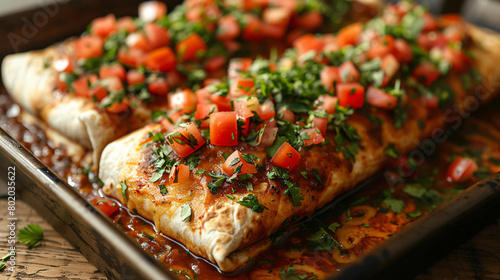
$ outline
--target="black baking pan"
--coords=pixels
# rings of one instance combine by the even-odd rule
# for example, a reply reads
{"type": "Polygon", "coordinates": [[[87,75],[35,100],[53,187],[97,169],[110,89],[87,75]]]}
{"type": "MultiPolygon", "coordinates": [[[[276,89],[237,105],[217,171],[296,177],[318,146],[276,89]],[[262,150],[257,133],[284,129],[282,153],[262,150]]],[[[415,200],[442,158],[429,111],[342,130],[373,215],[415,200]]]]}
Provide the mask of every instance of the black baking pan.
{"type": "Polygon", "coordinates": [[[0,129],[0,169],[2,178],[7,180],[7,170],[15,172],[15,193],[30,205],[66,239],[109,278],[114,279],[174,279],[163,265],[146,252],[142,250],[138,244],[124,234],[76,191],[37,159],[34,155],[2,129],[0,129]]]}
{"type": "MultiPolygon", "coordinates": [[[[129,238],[107,219],[103,216],[74,189],[61,179],[16,140],[0,129],[0,171],[0,177],[7,177],[8,166],[15,166],[16,174],[16,194],[39,212],[52,226],[90,261],[110,278],[117,279],[175,279],[168,271],[165,266],[140,247],[138,243],[129,238]]],[[[391,264],[400,261],[405,256],[414,262],[421,256],[412,256],[416,248],[428,243],[442,232],[467,216],[477,208],[496,198],[500,192],[500,174],[496,174],[470,188],[432,212],[408,226],[391,238],[333,276],[329,279],[383,279],[387,279],[387,274],[392,279],[409,279],[402,265],[397,272],[391,264]]],[[[59,1],[58,11],[43,28],[44,33],[38,32],[22,44],[16,47],[8,42],[0,45],[0,58],[9,53],[44,47],[82,31],[93,18],[112,12],[119,16],[136,14],[137,4],[143,1],[104,1],[90,0],[88,1],[59,1]]],[[[22,17],[32,18],[41,8],[0,18],[0,36],[6,39],[8,34],[22,34],[22,17]]]]}
{"type": "MultiPolygon", "coordinates": [[[[167,270],[164,264],[157,261],[148,253],[142,250],[139,245],[128,237],[99,212],[74,189],[61,179],[16,140],[0,128],[0,170],[7,170],[11,166],[15,166],[16,182],[16,193],[32,207],[36,209],[56,230],[74,246],[92,263],[109,277],[115,279],[175,279],[167,270]]],[[[478,207],[496,198],[500,193],[500,172],[469,188],[448,202],[444,203],[435,210],[408,226],[398,233],[330,278],[338,280],[357,279],[367,279],[379,273],[386,273],[392,269],[390,265],[409,253],[414,249],[471,212],[478,207]]],[[[407,279],[398,272],[393,279],[407,279]]],[[[1,172],[1,176],[6,180],[7,172],[1,172]]]]}

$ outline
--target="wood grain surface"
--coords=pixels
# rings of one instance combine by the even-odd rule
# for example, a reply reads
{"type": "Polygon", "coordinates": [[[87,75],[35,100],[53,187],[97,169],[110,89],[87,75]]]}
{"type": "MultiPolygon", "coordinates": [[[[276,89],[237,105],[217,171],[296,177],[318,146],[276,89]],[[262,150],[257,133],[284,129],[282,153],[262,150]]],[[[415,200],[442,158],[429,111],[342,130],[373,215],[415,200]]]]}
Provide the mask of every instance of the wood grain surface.
{"type": "MultiPolygon", "coordinates": [[[[44,233],[44,238],[41,245],[32,249],[28,249],[24,244],[16,244],[16,264],[14,274],[4,269],[0,274],[0,279],[106,279],[106,277],[91,264],[61,236],[28,205],[22,201],[17,200],[16,205],[17,231],[29,224],[36,224],[40,225],[44,233]]],[[[3,256],[9,252],[9,245],[6,241],[9,234],[5,217],[7,217],[7,199],[0,199],[0,255],[3,256]]]]}
{"type": "MultiPolygon", "coordinates": [[[[46,222],[27,204],[18,200],[16,204],[17,230],[29,224],[38,224],[43,228],[44,238],[40,246],[30,249],[21,244],[16,244],[16,260],[15,273],[11,273],[6,270],[0,272],[0,279],[106,279],[106,277],[91,264],[46,222]]],[[[446,246],[435,248],[434,257],[438,257],[437,261],[430,259],[432,263],[429,267],[422,269],[416,277],[410,276],[414,273],[409,273],[407,279],[414,278],[418,280],[432,280],[436,279],[449,280],[476,279],[500,279],[500,221],[496,213],[493,217],[488,217],[483,223],[487,223],[486,227],[472,236],[465,235],[468,240],[462,241],[459,247],[449,251],[446,246]]],[[[7,242],[8,232],[6,217],[7,217],[7,199],[0,199],[0,255],[4,255],[9,251],[7,242]]],[[[443,238],[454,239],[459,235],[463,236],[462,232],[456,232],[443,238]]],[[[466,222],[471,227],[478,227],[476,223],[466,222]]],[[[470,228],[463,227],[463,232],[470,232],[470,228]]],[[[493,208],[498,211],[498,206],[493,208]]]]}

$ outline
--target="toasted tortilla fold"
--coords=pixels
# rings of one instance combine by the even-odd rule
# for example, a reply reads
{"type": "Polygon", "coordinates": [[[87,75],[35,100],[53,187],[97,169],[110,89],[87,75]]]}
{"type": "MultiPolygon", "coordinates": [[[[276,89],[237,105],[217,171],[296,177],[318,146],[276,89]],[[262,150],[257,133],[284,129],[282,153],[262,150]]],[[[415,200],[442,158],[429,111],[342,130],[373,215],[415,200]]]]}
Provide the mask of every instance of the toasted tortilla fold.
{"type": "Polygon", "coordinates": [[[142,126],[151,121],[149,113],[139,108],[134,108],[128,113],[121,115],[107,113],[104,109],[98,109],[92,99],[76,96],[71,93],[64,93],[56,90],[57,74],[48,63],[58,58],[65,53],[71,53],[73,49],[72,40],[41,50],[9,55],[5,57],[2,63],[2,80],[7,91],[22,108],[47,123],[50,127],[87,148],[93,151],[93,163],[99,163],[99,157],[106,144],[119,137],[142,126]]]}
{"type": "MultiPolygon", "coordinates": [[[[378,126],[360,115],[352,115],[347,122],[355,127],[362,140],[354,163],[348,160],[339,152],[335,152],[331,145],[317,146],[312,149],[300,151],[302,155],[301,164],[311,170],[316,167],[322,178],[327,178],[323,189],[310,184],[311,179],[296,178],[304,198],[300,206],[293,207],[290,196],[283,193],[286,188],[272,180],[255,185],[253,192],[239,189],[236,193],[226,192],[211,194],[206,184],[213,179],[206,174],[200,175],[194,174],[198,170],[209,172],[220,172],[224,160],[222,153],[231,154],[235,148],[213,146],[207,143],[201,150],[201,162],[191,173],[190,184],[170,184],[167,178],[154,183],[149,182],[154,170],[151,148],[140,148],[145,143],[148,132],[161,130],[160,124],[151,124],[108,145],[103,151],[99,176],[104,183],[104,193],[118,199],[131,210],[152,221],[161,232],[181,242],[192,252],[213,262],[224,272],[236,271],[271,244],[269,237],[280,228],[285,221],[293,216],[302,217],[308,216],[338,196],[381,170],[389,160],[384,151],[392,143],[400,153],[406,153],[417,147],[420,141],[429,137],[440,139],[438,135],[443,135],[445,126],[454,126],[458,120],[451,118],[452,114],[458,115],[458,111],[472,113],[472,103],[485,103],[497,95],[500,83],[500,68],[496,67],[500,59],[500,35],[466,24],[465,28],[473,42],[472,50],[475,54],[475,67],[483,77],[483,81],[466,92],[458,74],[451,73],[447,78],[448,85],[455,91],[456,106],[446,111],[428,109],[416,99],[410,101],[407,121],[401,129],[395,129],[390,113],[380,112],[375,115],[384,121],[378,126]],[[259,213],[237,203],[252,192],[267,209],[259,213]],[[187,203],[193,211],[189,221],[183,221],[181,210],[187,203]],[[169,193],[160,194],[159,184],[165,184],[169,193]],[[228,199],[225,194],[231,194],[235,200],[228,199]],[[121,181],[128,187],[122,190],[121,181]],[[424,120],[424,127],[418,126],[424,120]]],[[[270,164],[265,149],[257,149],[241,144],[236,148],[242,152],[250,151],[260,158],[259,163],[265,164],[268,171],[270,164]]],[[[333,134],[326,137],[334,144],[333,134]]]]}

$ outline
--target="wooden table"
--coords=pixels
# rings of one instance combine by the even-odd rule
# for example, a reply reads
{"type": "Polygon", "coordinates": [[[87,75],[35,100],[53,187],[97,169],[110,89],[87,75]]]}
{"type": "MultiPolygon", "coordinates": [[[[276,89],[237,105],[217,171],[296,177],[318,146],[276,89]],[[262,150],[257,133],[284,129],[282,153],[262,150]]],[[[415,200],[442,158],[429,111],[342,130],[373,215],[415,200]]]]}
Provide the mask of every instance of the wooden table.
{"type": "MultiPolygon", "coordinates": [[[[20,244],[16,244],[16,262],[15,273],[11,275],[7,270],[0,272],[0,279],[61,279],[106,279],[106,277],[91,264],[32,209],[25,203],[18,200],[16,204],[16,213],[18,229],[30,224],[38,224],[43,228],[44,238],[41,246],[32,249],[20,244]]],[[[493,221],[488,221],[488,225],[477,234],[449,253],[414,278],[420,280],[429,279],[446,279],[451,280],[474,279],[500,279],[500,219],[494,217],[493,221]]],[[[8,251],[8,245],[6,241],[8,236],[7,221],[7,199],[0,199],[0,219],[1,223],[0,232],[0,256],[5,255],[8,251]]],[[[437,252],[442,248],[436,248],[437,252]]]]}

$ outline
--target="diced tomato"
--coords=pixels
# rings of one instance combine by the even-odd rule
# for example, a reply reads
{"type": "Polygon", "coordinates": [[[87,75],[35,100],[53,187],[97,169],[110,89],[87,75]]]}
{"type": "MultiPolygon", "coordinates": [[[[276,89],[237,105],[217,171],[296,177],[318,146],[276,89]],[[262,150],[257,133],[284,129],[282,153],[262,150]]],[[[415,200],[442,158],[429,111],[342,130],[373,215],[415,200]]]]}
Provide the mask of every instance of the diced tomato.
{"type": "Polygon", "coordinates": [[[236,112],[218,112],[210,115],[210,140],[211,144],[219,146],[234,146],[238,145],[238,132],[236,112]]]}
{"type": "Polygon", "coordinates": [[[250,118],[243,118],[237,115],[237,119],[239,122],[238,126],[242,135],[246,137],[249,135],[250,131],[250,118]]]}
{"type": "Polygon", "coordinates": [[[103,39],[97,36],[90,35],[86,35],[76,40],[75,45],[75,55],[77,59],[83,59],[96,58],[101,56],[103,52],[103,47],[104,43],[103,39]]]}
{"type": "Polygon", "coordinates": [[[371,59],[377,58],[381,58],[388,54],[393,52],[394,48],[394,39],[391,35],[386,35],[378,38],[373,41],[370,48],[367,52],[368,57],[371,59]]]}
{"type": "Polygon", "coordinates": [[[116,24],[117,26],[117,30],[125,30],[129,33],[132,33],[136,31],[137,29],[137,28],[132,17],[127,16],[119,19],[116,24]]]}
{"type": "Polygon", "coordinates": [[[290,110],[285,108],[285,107],[280,108],[280,109],[278,114],[282,120],[289,121],[287,122],[294,123],[295,121],[295,114],[294,112],[290,110]]]}
{"type": "Polygon", "coordinates": [[[116,77],[120,79],[121,80],[125,80],[126,78],[126,71],[124,67],[118,64],[113,65],[101,66],[99,70],[99,75],[100,79],[102,79],[110,77],[116,77]]]}
{"type": "Polygon", "coordinates": [[[229,53],[233,53],[237,51],[241,48],[241,44],[240,43],[233,40],[226,40],[228,41],[223,41],[224,46],[229,53]]]}
{"type": "Polygon", "coordinates": [[[319,130],[322,135],[326,135],[328,122],[328,118],[315,117],[312,121],[313,127],[318,130],[319,130]]]}
{"type": "Polygon", "coordinates": [[[142,65],[146,59],[146,55],[142,50],[136,49],[129,49],[121,48],[118,53],[117,59],[119,62],[131,67],[136,67],[142,65]]]}
{"type": "MultiPolygon", "coordinates": [[[[324,45],[323,49],[323,53],[332,52],[338,52],[340,49],[339,45],[338,47],[336,40],[337,41],[336,37],[332,34],[325,34],[323,37],[324,45]]],[[[327,59],[326,57],[323,59],[327,59]]]]}
{"type": "Polygon", "coordinates": [[[65,72],[69,73],[73,72],[73,64],[71,58],[68,56],[64,56],[58,59],[53,62],[53,68],[58,72],[65,72]]]}
{"type": "Polygon", "coordinates": [[[192,123],[186,127],[179,127],[175,129],[167,135],[167,142],[173,149],[176,154],[181,157],[185,157],[188,156],[200,148],[205,144],[205,140],[194,123],[192,123]]]}
{"type": "Polygon", "coordinates": [[[385,109],[389,109],[389,110],[393,109],[397,106],[398,102],[398,98],[396,96],[392,95],[389,94],[378,88],[374,87],[369,87],[367,90],[366,97],[366,101],[371,105],[375,107],[385,109]]]}
{"type": "Polygon", "coordinates": [[[124,88],[122,80],[121,80],[117,77],[116,77],[113,76],[102,79],[101,78],[101,83],[108,92],[115,91],[123,90],[124,88]]]}
{"type": "Polygon", "coordinates": [[[246,23],[243,30],[243,39],[247,41],[260,41],[263,37],[263,30],[264,26],[260,19],[255,16],[249,14],[245,17],[246,23]]]}
{"type": "Polygon", "coordinates": [[[142,73],[136,70],[132,69],[133,70],[129,70],[126,75],[127,84],[130,86],[137,85],[135,84],[140,84],[144,83],[145,79],[145,75],[142,73]]]}
{"type": "Polygon", "coordinates": [[[143,34],[139,33],[130,33],[125,40],[126,45],[131,49],[138,50],[145,52],[149,52],[151,50],[151,46],[149,41],[147,37],[143,34]]]}
{"type": "Polygon", "coordinates": [[[96,101],[100,101],[107,96],[108,93],[104,87],[98,84],[92,88],[89,89],[89,97],[90,97],[96,101]]]}
{"type": "Polygon", "coordinates": [[[204,16],[204,7],[200,6],[193,7],[187,10],[186,9],[185,16],[186,20],[193,23],[200,22],[203,20],[204,16]]]}
{"type": "Polygon", "coordinates": [[[391,54],[388,54],[382,58],[381,67],[381,68],[385,74],[385,77],[390,80],[397,73],[399,69],[400,65],[398,61],[395,57],[395,56],[391,54]]]}
{"type": "Polygon", "coordinates": [[[207,50],[207,46],[204,40],[203,40],[198,34],[194,33],[183,40],[176,44],[176,48],[177,54],[181,56],[181,60],[192,61],[197,61],[203,56],[205,51],[207,50]]]}
{"type": "Polygon", "coordinates": [[[259,104],[259,100],[255,97],[248,97],[250,98],[240,99],[234,100],[234,109],[236,113],[238,118],[242,118],[245,119],[254,116],[254,112],[258,113],[260,109],[259,104]]]}
{"type": "Polygon", "coordinates": [[[195,120],[202,120],[201,124],[200,125],[201,128],[208,128],[209,126],[208,118],[212,112],[213,113],[218,112],[218,107],[214,104],[198,104],[196,109],[195,116],[195,120]]]}
{"type": "Polygon", "coordinates": [[[468,158],[456,157],[448,169],[447,174],[447,180],[453,182],[463,182],[473,177],[474,172],[478,171],[478,167],[474,160],[468,158]]]}
{"type": "Polygon", "coordinates": [[[271,161],[277,166],[288,169],[289,170],[293,169],[299,162],[301,158],[299,152],[294,149],[289,143],[285,142],[284,142],[280,148],[277,151],[274,156],[273,156],[271,161]]]}
{"type": "Polygon", "coordinates": [[[101,38],[105,38],[113,32],[117,30],[117,28],[116,19],[114,15],[110,14],[106,16],[98,18],[93,21],[91,25],[91,34],[94,35],[101,37],[101,38]]]}
{"type": "Polygon", "coordinates": [[[441,32],[429,32],[427,33],[421,33],[417,38],[417,42],[418,46],[426,50],[430,50],[434,47],[442,47],[446,45],[448,43],[446,39],[441,32]]]}
{"type": "Polygon", "coordinates": [[[351,45],[355,45],[357,42],[359,37],[363,30],[363,24],[361,23],[354,23],[343,28],[338,32],[337,39],[337,45],[341,47],[344,46],[351,45]]]}
{"type": "Polygon", "coordinates": [[[304,135],[305,133],[305,138],[303,136],[303,141],[306,147],[309,146],[323,143],[325,140],[322,133],[316,128],[308,128],[310,129],[305,129],[301,130],[301,135],[304,135]],[[308,138],[308,139],[304,139],[306,138],[308,138]]]}
{"type": "Polygon", "coordinates": [[[80,78],[74,82],[73,82],[72,86],[74,90],[75,94],[75,95],[83,97],[89,97],[89,84],[91,85],[97,81],[98,80],[97,75],[92,74],[94,75],[90,75],[80,78]]]}
{"type": "Polygon", "coordinates": [[[379,34],[377,30],[373,29],[368,29],[366,30],[365,30],[361,33],[359,38],[358,39],[358,43],[371,42],[377,40],[377,39],[379,36],[379,34]]]}
{"type": "Polygon", "coordinates": [[[183,80],[184,76],[178,71],[174,69],[174,70],[169,71],[167,72],[165,78],[166,76],[167,85],[168,83],[169,87],[174,88],[180,85],[183,80]]]}
{"type": "Polygon", "coordinates": [[[296,39],[293,44],[294,48],[297,49],[298,54],[301,55],[312,50],[319,52],[323,49],[324,45],[324,43],[322,40],[311,34],[306,34],[296,39]]]}
{"type": "Polygon", "coordinates": [[[332,114],[335,113],[336,106],[338,102],[338,98],[334,96],[327,95],[323,95],[318,98],[318,101],[323,104],[320,104],[317,109],[320,110],[325,109],[328,114],[332,114]]]}
{"type": "Polygon", "coordinates": [[[429,62],[423,62],[414,69],[413,74],[415,78],[426,86],[430,86],[440,75],[440,73],[436,66],[429,62]]]}
{"type": "Polygon", "coordinates": [[[212,94],[207,90],[209,89],[208,85],[203,88],[198,89],[195,93],[198,104],[211,104],[210,98],[212,94]]]}
{"type": "Polygon", "coordinates": [[[442,26],[447,27],[453,25],[458,25],[463,23],[463,19],[462,19],[461,15],[457,14],[444,14],[439,16],[439,25],[442,26]]]}
{"type": "Polygon", "coordinates": [[[184,164],[180,164],[176,166],[170,171],[169,179],[169,183],[172,184],[184,184],[188,182],[190,177],[190,170],[188,166],[184,164]]]}
{"type": "Polygon", "coordinates": [[[215,27],[214,20],[220,18],[221,12],[218,6],[207,2],[200,5],[198,5],[188,9],[185,13],[186,19],[190,22],[203,22],[208,31],[213,31],[215,27]]]}
{"type": "Polygon", "coordinates": [[[130,104],[130,102],[128,98],[126,97],[124,97],[121,102],[115,102],[110,106],[106,108],[107,111],[111,113],[117,114],[125,111],[129,108],[130,104]]]}
{"type": "Polygon", "coordinates": [[[164,47],[168,45],[170,41],[170,37],[167,29],[160,26],[154,23],[147,23],[144,27],[145,33],[147,38],[149,42],[149,46],[153,49],[164,47]]]}
{"type": "Polygon", "coordinates": [[[333,91],[335,82],[339,82],[340,80],[339,70],[338,67],[330,66],[325,66],[320,73],[320,78],[323,86],[329,91],[333,91]]]}
{"type": "Polygon", "coordinates": [[[298,5],[297,0],[269,0],[265,1],[262,2],[265,2],[261,4],[263,4],[285,8],[290,11],[296,11],[298,7],[299,3],[298,5]]]}
{"type": "Polygon", "coordinates": [[[149,82],[148,85],[148,90],[151,94],[156,95],[166,95],[169,91],[169,87],[165,79],[163,78],[157,78],[154,80],[149,82]]]}
{"type": "Polygon", "coordinates": [[[268,24],[271,24],[281,26],[287,26],[290,20],[291,14],[290,10],[280,7],[268,7],[263,10],[262,15],[263,21],[268,24]]]}
{"type": "Polygon", "coordinates": [[[311,11],[296,17],[293,22],[293,26],[295,26],[303,28],[309,31],[313,31],[319,27],[320,27],[323,22],[323,17],[320,11],[311,11]]]}
{"type": "Polygon", "coordinates": [[[259,117],[263,120],[269,119],[275,117],[275,111],[274,104],[272,100],[267,100],[262,104],[261,103],[260,108],[258,111],[259,117]]]}
{"type": "Polygon", "coordinates": [[[245,124],[241,127],[243,136],[248,136],[250,128],[250,117],[254,116],[254,114],[259,112],[260,108],[258,99],[254,97],[252,97],[245,99],[238,99],[234,100],[234,109],[237,115],[237,119],[241,119],[245,124]]]}
{"type": "Polygon", "coordinates": [[[394,54],[397,59],[400,63],[407,63],[411,61],[413,57],[413,51],[409,43],[408,43],[404,40],[399,38],[395,40],[394,45],[394,54]]]}
{"type": "Polygon", "coordinates": [[[160,124],[168,131],[170,131],[175,128],[181,116],[181,113],[177,111],[168,115],[168,118],[164,118],[160,120],[160,124]]]}
{"type": "Polygon", "coordinates": [[[228,176],[232,176],[237,168],[241,169],[240,170],[240,172],[236,174],[238,175],[247,174],[252,174],[257,173],[257,170],[255,165],[247,162],[241,155],[242,155],[240,151],[235,151],[227,158],[222,167],[223,172],[228,176]]]}
{"type": "Polygon", "coordinates": [[[223,68],[226,62],[226,58],[223,56],[215,56],[208,58],[205,62],[205,69],[209,72],[213,72],[223,68]]]}
{"type": "Polygon", "coordinates": [[[253,64],[253,60],[249,58],[234,58],[229,61],[228,72],[228,78],[233,79],[241,76],[241,72],[247,72],[252,64],[253,64]]]}
{"type": "Polygon", "coordinates": [[[338,70],[339,74],[339,78],[340,78],[342,82],[352,83],[357,81],[358,80],[360,75],[358,71],[352,62],[353,61],[346,61],[340,66],[338,70]]]}
{"type": "Polygon", "coordinates": [[[464,72],[468,70],[469,68],[470,62],[470,58],[465,55],[463,51],[448,46],[443,49],[443,59],[447,61],[451,64],[453,70],[457,72],[464,72]]]}
{"type": "Polygon", "coordinates": [[[461,43],[465,36],[465,33],[463,29],[463,27],[454,25],[448,27],[443,30],[443,35],[446,39],[447,41],[452,42],[461,43]]]}
{"type": "Polygon", "coordinates": [[[168,100],[169,105],[171,109],[178,111],[180,111],[183,113],[190,113],[194,111],[196,107],[197,101],[195,96],[191,90],[189,89],[185,89],[183,90],[169,95],[168,100]]]}
{"type": "Polygon", "coordinates": [[[220,40],[226,41],[228,40],[232,40],[238,37],[241,31],[241,29],[237,21],[234,16],[229,14],[222,17],[218,20],[218,24],[217,37],[220,40]]]}
{"type": "Polygon", "coordinates": [[[425,32],[433,31],[438,29],[438,26],[436,21],[432,15],[428,12],[426,12],[425,14],[424,12],[423,19],[424,23],[422,31],[425,32]]]}
{"type": "Polygon", "coordinates": [[[167,8],[166,4],[160,1],[146,1],[148,2],[144,2],[139,5],[139,10],[138,14],[140,19],[145,22],[152,22],[161,18],[167,14],[167,8]]]}
{"type": "Polygon", "coordinates": [[[346,107],[350,106],[355,109],[363,107],[364,99],[364,87],[358,83],[349,83],[345,84],[337,84],[337,91],[336,93],[339,100],[339,106],[346,107]]]}
{"type": "Polygon", "coordinates": [[[423,96],[422,98],[423,104],[427,107],[425,108],[434,109],[438,109],[439,107],[439,99],[435,96],[423,96]]]}
{"type": "Polygon", "coordinates": [[[230,111],[231,109],[230,99],[226,96],[222,96],[215,94],[210,94],[210,100],[212,103],[217,105],[219,111],[230,111]]]}
{"type": "Polygon", "coordinates": [[[58,90],[62,91],[66,91],[68,88],[65,82],[64,82],[60,79],[60,75],[58,75],[56,76],[57,86],[58,90]]]}
{"type": "Polygon", "coordinates": [[[155,71],[159,71],[166,72],[171,70],[175,68],[175,64],[176,60],[175,55],[171,48],[167,47],[163,47],[153,51],[149,53],[145,62],[145,66],[149,69],[155,71]]]}
{"type": "Polygon", "coordinates": [[[284,37],[287,29],[287,26],[278,25],[274,24],[270,24],[264,23],[262,33],[264,37],[270,38],[279,39],[284,37]]]}
{"type": "Polygon", "coordinates": [[[276,123],[276,120],[272,119],[266,119],[258,128],[258,132],[261,129],[265,126],[265,128],[259,145],[262,146],[266,147],[271,146],[274,142],[275,141],[278,130],[276,123]]]}
{"type": "Polygon", "coordinates": [[[235,78],[231,84],[230,91],[230,95],[234,98],[253,94],[255,85],[254,80],[251,78],[237,78],[236,80],[235,78]]]}
{"type": "Polygon", "coordinates": [[[113,215],[119,208],[118,204],[115,202],[109,199],[101,198],[95,198],[92,200],[92,204],[100,211],[105,215],[109,217],[113,215]]]}

